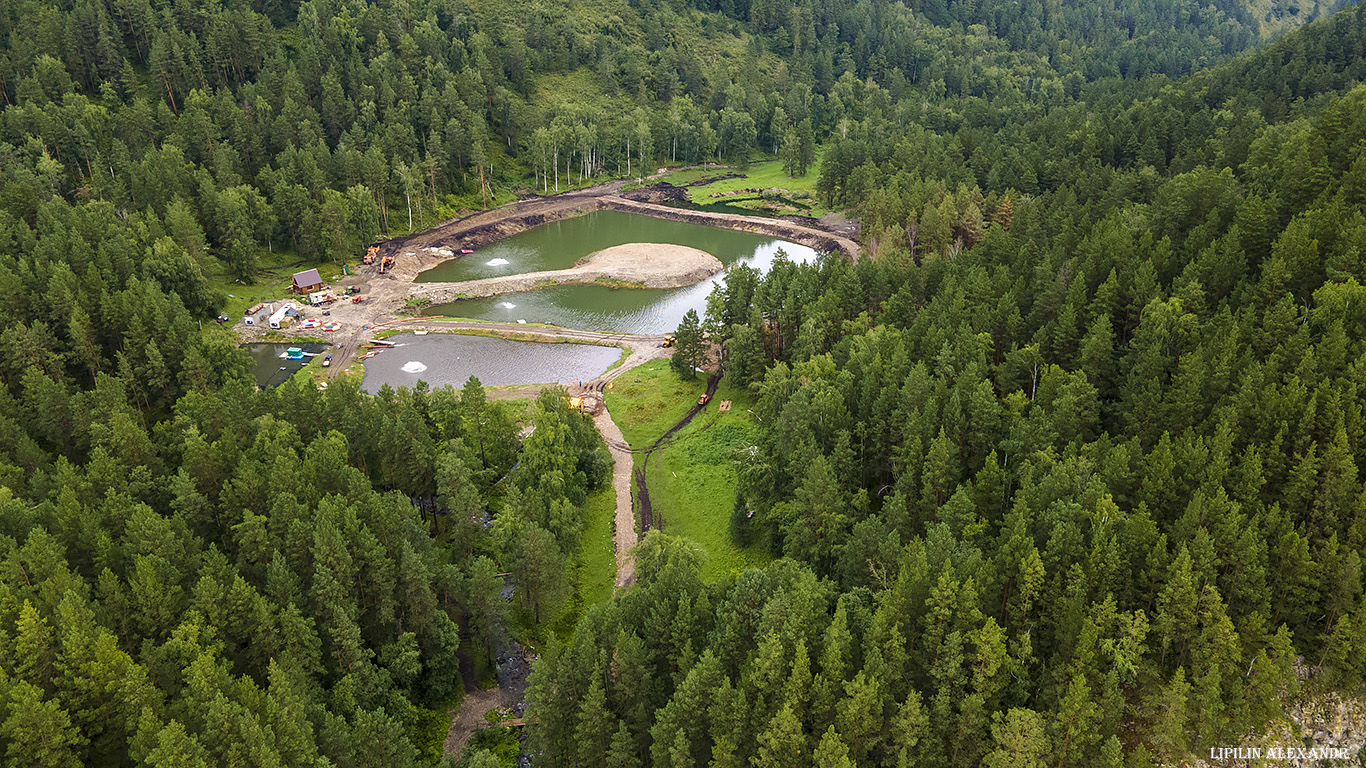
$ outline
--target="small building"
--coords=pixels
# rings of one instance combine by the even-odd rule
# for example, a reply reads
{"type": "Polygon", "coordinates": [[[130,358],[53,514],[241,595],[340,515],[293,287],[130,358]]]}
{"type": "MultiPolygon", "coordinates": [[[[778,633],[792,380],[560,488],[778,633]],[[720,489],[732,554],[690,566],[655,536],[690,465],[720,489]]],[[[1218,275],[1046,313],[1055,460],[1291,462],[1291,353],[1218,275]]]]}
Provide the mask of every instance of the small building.
{"type": "Polygon", "coordinates": [[[308,299],[310,304],[316,306],[324,304],[332,300],[331,295],[324,291],[319,291],[308,294],[308,299]]]}
{"type": "Polygon", "coordinates": [[[322,290],[323,284],[317,268],[295,273],[293,277],[292,291],[297,294],[303,295],[322,290]]]}
{"type": "Polygon", "coordinates": [[[268,322],[270,328],[274,329],[287,328],[291,326],[299,314],[297,308],[292,304],[285,304],[270,315],[268,322]]]}

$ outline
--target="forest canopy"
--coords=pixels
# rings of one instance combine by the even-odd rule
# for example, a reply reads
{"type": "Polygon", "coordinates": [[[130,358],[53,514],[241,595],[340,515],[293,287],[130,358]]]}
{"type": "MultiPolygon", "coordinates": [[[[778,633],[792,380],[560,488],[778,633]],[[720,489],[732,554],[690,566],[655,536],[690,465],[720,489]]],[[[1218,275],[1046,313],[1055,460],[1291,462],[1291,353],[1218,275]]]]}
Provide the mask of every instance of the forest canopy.
{"type": "MultiPolygon", "coordinates": [[[[536,766],[1140,766],[1175,763],[1280,723],[1294,695],[1360,696],[1366,675],[1366,497],[1360,463],[1366,452],[1366,8],[1323,3],[1086,2],[750,0],[187,2],[14,0],[0,5],[0,732],[5,761],[46,766],[438,765],[448,708],[482,679],[508,634],[536,647],[523,749],[536,766]],[[364,246],[499,201],[704,162],[740,163],[777,156],[794,175],[810,166],[821,201],[862,221],[863,256],[733,271],[686,328],[689,353],[711,343],[726,377],[754,396],[758,438],[729,458],[740,474],[734,540],[766,549],[774,563],[706,582],[694,546],[664,529],[641,540],[634,586],[595,606],[574,589],[586,505],[608,484],[612,462],[598,432],[554,390],[518,407],[489,398],[476,379],[460,390],[317,388],[305,377],[259,391],[236,339],[213,322],[232,284],[253,282],[274,253],[313,263],[353,261],[364,246]]],[[[496,765],[494,753],[474,750],[445,764],[496,765]]]]}

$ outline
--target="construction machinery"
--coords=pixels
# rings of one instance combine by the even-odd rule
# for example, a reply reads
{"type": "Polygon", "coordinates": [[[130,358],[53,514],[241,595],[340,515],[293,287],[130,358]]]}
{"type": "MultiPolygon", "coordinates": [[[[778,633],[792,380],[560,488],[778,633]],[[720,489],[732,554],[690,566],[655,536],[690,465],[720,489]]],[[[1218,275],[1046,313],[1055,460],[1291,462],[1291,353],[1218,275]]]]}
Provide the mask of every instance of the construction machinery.
{"type": "Polygon", "coordinates": [[[384,274],[389,269],[393,267],[395,260],[395,256],[392,254],[388,254],[383,257],[380,263],[379,274],[384,274]]]}
{"type": "Polygon", "coordinates": [[[709,402],[711,395],[707,393],[703,393],[699,398],[698,403],[699,406],[705,406],[709,402]]]}
{"type": "Polygon", "coordinates": [[[676,337],[673,335],[667,335],[661,345],[661,347],[665,348],[669,348],[673,346],[676,342],[676,337]]]}
{"type": "Polygon", "coordinates": [[[368,248],[363,260],[364,264],[369,265],[374,263],[378,255],[378,246],[373,246],[368,248]]]}

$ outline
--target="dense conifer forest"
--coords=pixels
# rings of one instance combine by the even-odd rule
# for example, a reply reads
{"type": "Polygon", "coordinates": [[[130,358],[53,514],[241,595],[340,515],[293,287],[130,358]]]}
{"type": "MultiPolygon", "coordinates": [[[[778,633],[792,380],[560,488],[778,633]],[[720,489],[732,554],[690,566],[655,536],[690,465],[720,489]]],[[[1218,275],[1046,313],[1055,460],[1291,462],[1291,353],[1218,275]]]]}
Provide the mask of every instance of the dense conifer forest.
{"type": "Polygon", "coordinates": [[[497,766],[492,751],[441,758],[447,710],[510,634],[536,647],[522,751],[536,765],[693,768],[839,766],[1166,766],[1264,731],[1297,693],[1361,696],[1366,675],[1366,487],[1366,7],[1327,2],[996,0],[591,0],[306,0],[7,0],[0,9],[0,763],[42,766],[497,766]],[[233,285],[260,279],[260,259],[280,251],[311,263],[354,260],[365,245],[496,202],[709,161],[738,165],[763,156],[813,171],[820,200],[861,219],[864,256],[730,272],[699,320],[729,379],[754,393],[760,440],[728,457],[741,471],[731,535],[778,558],[766,567],[704,582],[696,548],[664,529],[641,540],[634,586],[595,606],[573,592],[585,499],[610,481],[611,459],[593,424],[551,389],[525,408],[485,398],[484,388],[359,391],[354,381],[320,390],[301,378],[261,392],[235,339],[213,322],[233,285]]]}

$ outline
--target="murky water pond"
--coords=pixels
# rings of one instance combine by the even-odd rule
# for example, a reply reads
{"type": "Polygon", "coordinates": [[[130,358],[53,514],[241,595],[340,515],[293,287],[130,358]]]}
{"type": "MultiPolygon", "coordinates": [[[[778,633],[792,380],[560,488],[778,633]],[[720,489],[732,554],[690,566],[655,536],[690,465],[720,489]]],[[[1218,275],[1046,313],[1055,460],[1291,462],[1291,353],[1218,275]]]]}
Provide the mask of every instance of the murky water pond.
{"type": "MultiPolygon", "coordinates": [[[[808,247],[762,235],[611,211],[599,211],[576,218],[543,225],[420,273],[418,282],[466,280],[536,271],[567,268],[586,255],[611,246],[638,242],[675,244],[698,248],[715,256],[729,267],[740,262],[766,272],[780,249],[794,262],[815,259],[816,252],[808,247]]],[[[426,313],[508,322],[544,322],[581,329],[641,333],[660,333],[674,330],[689,307],[702,313],[713,284],[721,280],[724,273],[693,287],[665,290],[612,288],[594,285],[576,285],[455,302],[430,308],[426,313]]]]}
{"type": "Polygon", "coordinates": [[[242,345],[255,362],[254,371],[257,384],[264,388],[278,386],[311,361],[313,356],[327,354],[328,345],[313,343],[253,343],[242,345]],[[297,347],[305,353],[304,357],[296,360],[281,357],[292,347],[297,347]]]}
{"type": "Polygon", "coordinates": [[[513,341],[497,338],[453,334],[433,333],[423,336],[406,333],[389,338],[397,345],[365,361],[365,374],[361,387],[366,392],[375,393],[384,385],[413,387],[420,379],[435,388],[445,386],[460,387],[473,375],[485,385],[502,385],[575,382],[594,378],[619,359],[622,353],[619,348],[570,343],[544,343],[513,341]]]}

